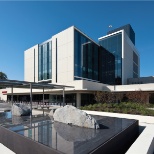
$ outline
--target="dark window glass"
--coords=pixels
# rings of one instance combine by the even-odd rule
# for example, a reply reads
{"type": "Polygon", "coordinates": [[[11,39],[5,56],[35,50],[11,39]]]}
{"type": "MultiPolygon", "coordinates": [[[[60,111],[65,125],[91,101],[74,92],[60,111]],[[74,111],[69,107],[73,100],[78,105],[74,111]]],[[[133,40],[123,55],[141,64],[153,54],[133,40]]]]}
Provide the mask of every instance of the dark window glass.
{"type": "Polygon", "coordinates": [[[115,29],[108,32],[107,34],[110,34],[123,29],[126,33],[134,45],[135,45],[135,33],[130,24],[126,24],[128,25],[125,25],[121,27],[115,29]]]}
{"type": "Polygon", "coordinates": [[[82,61],[83,51],[82,53],[83,49],[83,44],[89,42],[87,41],[91,41],[83,35],[77,31],[75,29],[74,33],[75,37],[74,35],[74,67],[75,73],[74,71],[74,76],[77,76],[82,77],[82,61]]]}
{"type": "Polygon", "coordinates": [[[111,84],[111,85],[115,84],[115,56],[111,53],[107,51],[107,50],[102,47],[100,47],[99,54],[99,78],[100,82],[107,84],[111,84]]]}
{"type": "Polygon", "coordinates": [[[52,68],[51,64],[52,65],[51,61],[52,57],[52,42],[48,42],[42,45],[39,45],[39,49],[38,62],[38,80],[41,81],[39,80],[44,80],[51,79],[52,77],[52,73],[51,68],[52,68]]]}
{"type": "Polygon", "coordinates": [[[118,34],[113,35],[109,37],[103,39],[99,41],[99,44],[110,52],[115,56],[115,84],[120,85],[118,84],[122,84],[122,70],[121,72],[122,68],[122,33],[118,33],[118,34]]]}
{"type": "Polygon", "coordinates": [[[133,53],[133,60],[138,66],[138,57],[136,53],[134,51],[133,53]]]}
{"type": "Polygon", "coordinates": [[[138,78],[138,73],[137,75],[134,71],[133,73],[133,78],[138,78]]]}
{"type": "MultiPolygon", "coordinates": [[[[65,94],[65,104],[67,105],[71,105],[76,106],[76,94],[65,94]]],[[[63,105],[63,96],[61,95],[50,95],[50,101],[59,105],[63,105]]]]}
{"type": "Polygon", "coordinates": [[[133,64],[133,70],[137,75],[138,73],[138,67],[134,62],[133,64]]]}
{"type": "Polygon", "coordinates": [[[96,103],[96,101],[94,99],[94,95],[92,94],[81,94],[81,106],[83,106],[96,103]]]}
{"type": "Polygon", "coordinates": [[[74,80],[79,80],[77,79],[84,80],[88,80],[97,82],[101,82],[107,84],[115,84],[115,56],[104,48],[98,45],[87,38],[77,31],[75,30],[74,48],[75,52],[74,57],[74,80]]]}
{"type": "Polygon", "coordinates": [[[83,52],[82,57],[82,77],[85,78],[86,78],[98,81],[98,46],[95,44],[91,42],[87,43],[85,43],[82,48],[83,49],[82,54],[83,52]]]}

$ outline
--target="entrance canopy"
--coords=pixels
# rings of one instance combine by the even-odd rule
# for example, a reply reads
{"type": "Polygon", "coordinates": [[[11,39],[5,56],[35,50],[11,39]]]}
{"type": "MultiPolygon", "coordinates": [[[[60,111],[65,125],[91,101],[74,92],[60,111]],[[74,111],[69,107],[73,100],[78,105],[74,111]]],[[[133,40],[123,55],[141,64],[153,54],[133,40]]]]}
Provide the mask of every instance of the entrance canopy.
{"type": "Polygon", "coordinates": [[[19,88],[30,88],[30,84],[31,85],[33,89],[43,89],[41,88],[48,89],[56,89],[71,88],[75,88],[72,86],[68,86],[55,84],[49,83],[43,83],[29,82],[25,81],[11,80],[1,80],[0,78],[0,87],[5,87],[10,88],[8,87],[19,88]]]}
{"type": "Polygon", "coordinates": [[[13,88],[26,88],[30,89],[30,101],[31,107],[30,105],[31,111],[31,117],[32,115],[32,89],[42,89],[43,91],[43,115],[44,113],[44,89],[62,89],[63,91],[63,107],[65,103],[65,98],[64,89],[67,88],[75,88],[72,86],[68,86],[55,84],[49,83],[43,83],[29,82],[25,81],[11,80],[1,80],[0,78],[0,87],[4,87],[11,88],[11,94],[12,92],[11,101],[13,106],[13,88]]]}

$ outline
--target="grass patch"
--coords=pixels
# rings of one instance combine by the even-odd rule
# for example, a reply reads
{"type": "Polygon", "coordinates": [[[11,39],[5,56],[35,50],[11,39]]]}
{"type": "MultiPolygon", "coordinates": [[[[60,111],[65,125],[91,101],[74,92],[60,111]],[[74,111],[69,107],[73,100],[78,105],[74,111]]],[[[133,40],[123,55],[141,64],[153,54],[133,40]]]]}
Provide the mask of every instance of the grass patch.
{"type": "Polygon", "coordinates": [[[148,104],[143,104],[128,102],[122,102],[120,103],[98,103],[91,105],[91,104],[87,106],[81,107],[82,110],[90,110],[95,111],[110,112],[119,113],[132,114],[143,115],[150,116],[154,116],[154,110],[147,109],[150,108],[154,108],[154,105],[148,104]]]}

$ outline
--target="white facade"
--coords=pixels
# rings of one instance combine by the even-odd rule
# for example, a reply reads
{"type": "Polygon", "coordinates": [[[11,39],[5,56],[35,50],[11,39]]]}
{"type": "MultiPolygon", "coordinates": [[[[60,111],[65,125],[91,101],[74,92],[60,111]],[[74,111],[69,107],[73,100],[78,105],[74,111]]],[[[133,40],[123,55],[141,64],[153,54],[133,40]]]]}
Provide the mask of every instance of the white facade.
{"type": "Polygon", "coordinates": [[[124,31],[123,29],[122,32],[122,82],[123,84],[127,84],[127,78],[128,78],[132,77],[133,79],[133,52],[132,48],[133,46],[132,44],[128,45],[130,44],[126,41],[130,41],[128,42],[132,43],[125,32],[124,31]]]}
{"type": "Polygon", "coordinates": [[[38,82],[38,44],[28,49],[24,52],[24,81],[37,82],[38,82]]]}
{"type": "MultiPolygon", "coordinates": [[[[67,84],[65,83],[72,82],[74,79],[74,26],[71,27],[53,36],[50,40],[51,42],[52,40],[52,79],[52,83],[67,84]],[[57,71],[57,82],[56,79],[56,72],[57,71]],[[57,66],[56,66],[56,59],[57,61],[57,66]],[[56,52],[57,50],[57,54],[56,56],[56,52]],[[57,67],[57,69],[56,71],[56,67],[57,67]],[[56,42],[57,39],[57,43],[56,42]]],[[[38,47],[39,45],[37,44],[24,52],[24,80],[27,81],[38,82],[38,47]],[[35,78],[34,76],[35,74],[35,78]]],[[[44,41],[42,44],[45,43],[44,41]]]]}
{"type": "Polygon", "coordinates": [[[52,83],[67,84],[65,83],[70,82],[74,80],[74,28],[73,26],[57,34],[52,37],[52,83]],[[56,49],[57,51],[57,83],[56,80],[56,49]],[[57,41],[57,48],[56,45],[56,39],[57,41]]]}
{"type": "Polygon", "coordinates": [[[122,67],[123,84],[127,84],[127,79],[129,78],[133,78],[133,61],[134,63],[133,58],[133,52],[135,52],[138,57],[138,76],[140,76],[140,56],[137,50],[132,42],[128,36],[125,32],[126,31],[122,30],[123,31],[122,35],[123,33],[123,48],[122,53],[123,51],[123,58],[122,56],[123,60],[122,67]]]}
{"type": "Polygon", "coordinates": [[[0,89],[0,101],[6,101],[7,99],[7,95],[5,95],[4,96],[3,91],[6,91],[6,89],[0,89]]]}
{"type": "MultiPolygon", "coordinates": [[[[92,40],[92,39],[87,36],[75,27],[73,26],[70,27],[51,37],[51,38],[44,42],[40,44],[41,45],[42,45],[50,41],[52,42],[52,60],[51,58],[52,66],[52,78],[50,79],[52,83],[65,84],[69,84],[69,82],[73,82],[74,80],[74,30],[76,30],[80,33],[85,36],[89,39],[92,40]]],[[[37,82],[46,81],[45,79],[39,81],[38,73],[39,61],[38,63],[39,56],[39,44],[36,45],[28,49],[24,52],[24,80],[27,81],[37,82]],[[35,78],[34,76],[35,74],[35,78]]]]}

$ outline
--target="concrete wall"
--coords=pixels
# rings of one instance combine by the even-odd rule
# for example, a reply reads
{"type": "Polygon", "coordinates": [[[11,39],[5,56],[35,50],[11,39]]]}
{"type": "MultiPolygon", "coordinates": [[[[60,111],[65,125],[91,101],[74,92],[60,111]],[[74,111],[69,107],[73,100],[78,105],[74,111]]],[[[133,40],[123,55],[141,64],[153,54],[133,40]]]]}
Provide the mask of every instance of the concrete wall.
{"type": "Polygon", "coordinates": [[[152,124],[147,124],[146,128],[144,130],[137,139],[128,150],[126,153],[127,154],[153,154],[154,152],[154,130],[153,132],[154,128],[154,125],[152,124]]]}
{"type": "Polygon", "coordinates": [[[24,81],[38,82],[38,44],[30,48],[24,52],[24,81]],[[34,49],[35,51],[35,61],[34,59],[34,49]],[[35,79],[34,77],[35,75],[35,79]],[[35,65],[34,63],[35,62],[35,65]]]}
{"type": "MultiPolygon", "coordinates": [[[[95,91],[115,91],[119,92],[126,91],[136,91],[140,90],[145,91],[149,91],[153,92],[154,90],[154,83],[146,84],[142,84],[124,85],[114,85],[114,86],[102,84],[102,83],[93,82],[85,80],[75,80],[77,81],[67,82],[66,85],[70,86],[74,86],[74,88],[65,88],[65,90],[71,92],[71,93],[77,91],[88,91],[86,92],[95,91]]],[[[30,89],[14,88],[13,87],[13,92],[16,94],[30,94],[30,89]]],[[[46,92],[44,93],[57,93],[58,91],[62,91],[62,89],[52,89],[54,90],[49,89],[44,91],[46,92]]],[[[33,93],[43,93],[42,89],[32,89],[33,93]]],[[[9,93],[11,94],[11,88],[6,88],[5,90],[9,93]]],[[[0,98],[2,94],[2,90],[0,90],[0,98]]]]}
{"type": "Polygon", "coordinates": [[[7,99],[7,95],[5,95],[1,92],[4,91],[8,91],[5,89],[0,89],[0,100],[6,101],[7,99]]]}
{"type": "Polygon", "coordinates": [[[140,84],[126,85],[119,85],[111,86],[107,86],[107,88],[111,89],[109,90],[116,89],[112,91],[120,91],[118,92],[123,91],[136,91],[140,90],[145,91],[154,91],[154,83],[150,83],[152,84],[140,84]]]}
{"type": "Polygon", "coordinates": [[[128,37],[126,33],[123,31],[124,39],[123,37],[124,41],[124,46],[123,61],[123,70],[122,74],[123,78],[123,84],[127,84],[127,78],[131,78],[129,77],[133,78],[133,52],[130,45],[128,44],[127,40],[128,38],[126,37],[128,37]]]}
{"type": "Polygon", "coordinates": [[[123,50],[122,53],[123,51],[122,58],[123,63],[122,66],[122,72],[123,84],[127,84],[127,79],[129,78],[133,78],[133,52],[135,52],[138,57],[139,62],[138,65],[138,71],[140,75],[140,57],[137,50],[134,45],[131,41],[127,34],[124,31],[125,30],[121,30],[123,31],[123,50]]]}
{"type": "MultiPolygon", "coordinates": [[[[117,85],[113,86],[107,85],[100,83],[93,82],[84,80],[75,80],[77,81],[67,82],[66,85],[70,86],[74,86],[74,88],[65,88],[65,94],[74,93],[78,94],[77,95],[77,106],[81,105],[80,104],[80,99],[81,99],[79,95],[82,93],[90,93],[96,91],[109,91],[116,92],[133,91],[140,91],[138,90],[145,91],[149,91],[149,93],[153,93],[154,91],[154,83],[148,84],[144,84],[126,85],[117,85]]],[[[30,89],[14,88],[13,87],[13,91],[14,95],[30,95],[30,89]]],[[[61,94],[62,96],[62,89],[48,89],[44,91],[46,95],[47,94],[61,94]]],[[[36,89],[32,89],[32,93],[35,94],[42,94],[43,92],[43,90],[41,88],[40,90],[36,89]]],[[[0,99],[6,100],[7,98],[7,96],[2,94],[2,90],[0,90],[0,99]]],[[[7,94],[11,95],[11,88],[6,88],[5,91],[7,91],[7,94]]],[[[148,97],[147,100],[148,102],[148,97]]]]}
{"type": "Polygon", "coordinates": [[[141,84],[150,83],[154,83],[154,77],[152,76],[148,77],[144,77],[136,78],[132,78],[128,79],[128,84],[141,84]]]}
{"type": "Polygon", "coordinates": [[[68,82],[70,82],[74,80],[74,28],[73,26],[57,34],[52,37],[52,83],[55,83],[64,84],[68,82]],[[56,80],[56,49],[57,51],[57,83],[56,80]],[[56,46],[56,38],[57,40],[57,49],[56,46]]]}

